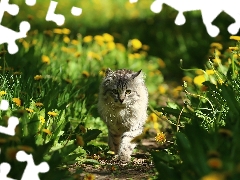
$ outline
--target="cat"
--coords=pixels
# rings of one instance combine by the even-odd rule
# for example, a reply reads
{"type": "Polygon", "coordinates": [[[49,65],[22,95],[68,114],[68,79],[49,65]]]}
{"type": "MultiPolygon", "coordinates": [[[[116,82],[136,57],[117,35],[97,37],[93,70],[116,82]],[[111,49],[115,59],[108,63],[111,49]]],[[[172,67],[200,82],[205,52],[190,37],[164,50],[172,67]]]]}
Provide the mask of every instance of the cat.
{"type": "Polygon", "coordinates": [[[126,69],[122,69],[114,71],[113,72],[109,67],[106,71],[105,76],[100,86],[98,102],[98,111],[101,117],[106,124],[108,129],[108,143],[110,150],[115,152],[119,160],[129,162],[131,159],[131,155],[137,143],[130,142],[133,138],[141,134],[147,117],[148,96],[148,92],[146,87],[144,83],[144,76],[142,70],[135,72],[126,69]]]}

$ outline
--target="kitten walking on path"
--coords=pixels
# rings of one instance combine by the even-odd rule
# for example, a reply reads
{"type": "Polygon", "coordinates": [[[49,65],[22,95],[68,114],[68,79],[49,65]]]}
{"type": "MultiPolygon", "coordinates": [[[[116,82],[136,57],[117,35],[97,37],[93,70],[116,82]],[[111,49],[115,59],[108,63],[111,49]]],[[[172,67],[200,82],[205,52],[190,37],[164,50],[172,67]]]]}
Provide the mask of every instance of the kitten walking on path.
{"type": "Polygon", "coordinates": [[[102,82],[100,86],[99,98],[98,103],[98,110],[101,117],[106,124],[108,128],[108,143],[110,150],[115,152],[115,154],[118,154],[119,159],[123,161],[130,161],[132,152],[136,145],[136,144],[131,142],[132,139],[142,133],[143,127],[147,117],[148,93],[147,89],[144,83],[143,75],[142,71],[134,72],[130,70],[123,69],[115,71],[113,71],[109,67],[106,71],[106,75],[102,82]]]}

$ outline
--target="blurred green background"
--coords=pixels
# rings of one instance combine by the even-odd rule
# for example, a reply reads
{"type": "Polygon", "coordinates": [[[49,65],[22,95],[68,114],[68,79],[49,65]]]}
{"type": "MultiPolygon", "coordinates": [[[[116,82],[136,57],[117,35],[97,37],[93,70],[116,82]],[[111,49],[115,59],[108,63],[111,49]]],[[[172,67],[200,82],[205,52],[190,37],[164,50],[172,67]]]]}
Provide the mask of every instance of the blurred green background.
{"type": "MultiPolygon", "coordinates": [[[[167,5],[163,5],[163,9],[160,13],[156,14],[150,10],[150,6],[153,0],[140,0],[136,3],[131,4],[128,0],[71,0],[66,1],[58,0],[58,4],[55,13],[65,15],[65,23],[60,28],[69,28],[76,37],[79,32],[82,36],[106,33],[112,34],[116,42],[122,43],[126,46],[129,39],[137,38],[144,44],[150,45],[149,55],[161,57],[167,67],[162,71],[166,79],[175,80],[179,80],[183,73],[179,67],[179,60],[183,58],[183,66],[186,68],[197,67],[201,68],[208,59],[209,47],[212,42],[218,42],[222,44],[224,49],[230,46],[229,35],[227,28],[235,20],[223,12],[216,18],[213,24],[218,26],[220,30],[219,36],[213,38],[208,35],[205,27],[202,21],[201,11],[185,12],[186,22],[183,26],[177,26],[174,22],[178,12],[167,5]],[[83,10],[81,16],[73,16],[70,12],[73,6],[79,7],[83,10]]],[[[10,3],[14,3],[20,6],[20,10],[18,16],[12,16],[5,12],[2,24],[18,32],[19,23],[24,20],[28,20],[31,25],[31,30],[37,29],[39,32],[49,29],[57,28],[56,22],[49,22],[45,20],[46,15],[50,4],[50,0],[37,0],[36,4],[31,7],[26,5],[24,1],[14,0],[10,0],[10,3]]]]}

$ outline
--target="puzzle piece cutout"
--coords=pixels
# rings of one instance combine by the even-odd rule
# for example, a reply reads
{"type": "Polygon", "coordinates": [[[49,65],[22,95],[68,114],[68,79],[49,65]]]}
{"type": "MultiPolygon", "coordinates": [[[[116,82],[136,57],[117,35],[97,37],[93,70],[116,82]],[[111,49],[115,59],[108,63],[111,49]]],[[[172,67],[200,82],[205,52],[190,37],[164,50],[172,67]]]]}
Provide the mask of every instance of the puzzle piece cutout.
{"type": "MultiPolygon", "coordinates": [[[[172,7],[173,8],[178,11],[178,14],[175,20],[175,24],[178,25],[183,25],[186,21],[185,17],[183,13],[188,11],[201,10],[202,18],[207,31],[210,36],[215,37],[219,34],[220,31],[218,27],[212,24],[212,23],[218,15],[222,12],[224,12],[230,16],[235,20],[235,23],[232,23],[228,28],[228,32],[233,35],[237,34],[239,30],[240,26],[240,13],[239,9],[240,5],[240,1],[238,0],[212,0],[208,1],[196,0],[155,0],[151,5],[150,9],[155,13],[159,13],[162,9],[162,5],[165,4],[172,7]]],[[[130,0],[131,3],[137,2],[139,0],[130,0]]]]}
{"type": "MultiPolygon", "coordinates": [[[[46,17],[46,20],[49,21],[53,21],[59,26],[63,25],[65,20],[65,17],[61,14],[56,14],[54,13],[58,3],[59,2],[51,1],[50,4],[46,17]]],[[[75,16],[77,16],[81,15],[82,11],[82,9],[74,6],[71,9],[71,14],[75,16]]]]}
{"type": "MultiPolygon", "coordinates": [[[[20,23],[19,30],[21,31],[17,32],[16,32],[0,24],[0,40],[0,44],[4,43],[8,43],[8,52],[11,54],[13,54],[17,52],[18,50],[18,48],[15,42],[18,39],[26,37],[26,33],[28,32],[30,28],[30,24],[26,21],[24,21],[20,23]]],[[[1,0],[0,3],[0,23],[1,23],[4,13],[5,12],[7,12],[12,15],[15,16],[17,15],[19,11],[19,7],[15,4],[9,4],[9,0],[1,0]]],[[[35,4],[36,2],[36,0],[26,0],[26,4],[31,6],[35,4]]]]}
{"type": "Polygon", "coordinates": [[[45,173],[49,171],[49,166],[46,162],[42,162],[38,165],[35,165],[32,154],[28,154],[23,151],[18,151],[16,155],[16,159],[20,162],[27,162],[27,165],[23,173],[21,180],[40,180],[38,174],[39,173],[45,173]]]}
{"type": "Polygon", "coordinates": [[[7,177],[7,175],[10,171],[11,167],[8,163],[1,163],[0,166],[0,179],[3,180],[17,180],[15,179],[14,179],[7,177]]]}

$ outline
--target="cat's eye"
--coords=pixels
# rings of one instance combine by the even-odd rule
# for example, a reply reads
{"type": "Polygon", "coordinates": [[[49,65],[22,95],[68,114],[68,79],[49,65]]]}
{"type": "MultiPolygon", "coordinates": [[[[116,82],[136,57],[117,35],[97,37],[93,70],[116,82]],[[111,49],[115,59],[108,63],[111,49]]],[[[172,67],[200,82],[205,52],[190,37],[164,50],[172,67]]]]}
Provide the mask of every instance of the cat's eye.
{"type": "Polygon", "coordinates": [[[131,90],[126,90],[125,92],[126,94],[130,94],[131,92],[131,90]]]}
{"type": "Polygon", "coordinates": [[[118,91],[117,89],[113,89],[112,91],[115,95],[116,93],[117,95],[118,91]]]}

